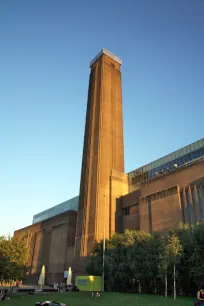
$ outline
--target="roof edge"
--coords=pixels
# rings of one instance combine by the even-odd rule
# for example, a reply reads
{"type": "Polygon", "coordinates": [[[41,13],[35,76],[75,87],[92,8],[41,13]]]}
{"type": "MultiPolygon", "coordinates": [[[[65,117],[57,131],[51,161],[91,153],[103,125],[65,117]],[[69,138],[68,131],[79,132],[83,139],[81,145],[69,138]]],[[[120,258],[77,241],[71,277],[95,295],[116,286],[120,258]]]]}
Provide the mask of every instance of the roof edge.
{"type": "Polygon", "coordinates": [[[104,54],[108,56],[115,61],[121,65],[122,64],[122,60],[118,57],[106,49],[104,48],[101,49],[101,50],[94,58],[90,63],[90,68],[102,54],[104,54]]]}

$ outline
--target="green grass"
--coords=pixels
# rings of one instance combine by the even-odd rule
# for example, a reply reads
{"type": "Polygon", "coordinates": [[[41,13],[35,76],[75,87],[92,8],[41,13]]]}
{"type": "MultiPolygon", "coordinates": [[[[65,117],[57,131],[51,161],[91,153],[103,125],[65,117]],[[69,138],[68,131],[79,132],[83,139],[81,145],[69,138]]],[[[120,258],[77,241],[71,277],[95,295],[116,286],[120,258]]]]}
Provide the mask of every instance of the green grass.
{"type": "Polygon", "coordinates": [[[173,296],[166,299],[160,296],[150,295],[145,295],[122,293],[105,293],[102,297],[98,298],[91,298],[91,293],[78,292],[80,293],[65,293],[37,294],[33,296],[25,295],[18,294],[18,295],[11,296],[11,300],[5,301],[0,301],[0,306],[34,306],[37,301],[48,300],[53,300],[58,301],[64,303],[68,306],[123,306],[192,306],[195,299],[183,297],[178,297],[176,301],[173,300],[173,296]]]}

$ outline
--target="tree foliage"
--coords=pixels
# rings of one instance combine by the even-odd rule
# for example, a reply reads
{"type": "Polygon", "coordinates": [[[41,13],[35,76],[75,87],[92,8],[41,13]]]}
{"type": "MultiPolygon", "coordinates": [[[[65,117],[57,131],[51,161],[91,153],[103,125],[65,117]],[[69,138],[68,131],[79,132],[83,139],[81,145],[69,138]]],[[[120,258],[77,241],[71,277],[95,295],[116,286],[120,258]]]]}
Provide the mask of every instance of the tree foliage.
{"type": "Polygon", "coordinates": [[[0,237],[0,279],[5,280],[18,279],[22,279],[24,276],[27,266],[27,259],[28,261],[27,254],[28,254],[25,242],[20,239],[16,237],[12,237],[8,236],[10,237],[0,237]]]}
{"type": "MultiPolygon", "coordinates": [[[[198,224],[191,228],[189,226],[181,224],[178,228],[171,229],[168,235],[162,237],[155,233],[151,235],[145,232],[133,230],[134,231],[127,230],[122,234],[115,234],[111,239],[106,241],[105,260],[105,272],[106,288],[113,290],[138,290],[140,284],[141,292],[159,292],[167,294],[167,288],[169,293],[176,293],[173,285],[174,281],[177,283],[177,292],[185,294],[194,293],[196,289],[204,278],[204,225],[198,224]],[[167,278],[168,280],[168,289],[167,286],[167,278]]],[[[102,264],[103,242],[96,242],[87,265],[87,273],[94,275],[102,275],[102,264]]]]}

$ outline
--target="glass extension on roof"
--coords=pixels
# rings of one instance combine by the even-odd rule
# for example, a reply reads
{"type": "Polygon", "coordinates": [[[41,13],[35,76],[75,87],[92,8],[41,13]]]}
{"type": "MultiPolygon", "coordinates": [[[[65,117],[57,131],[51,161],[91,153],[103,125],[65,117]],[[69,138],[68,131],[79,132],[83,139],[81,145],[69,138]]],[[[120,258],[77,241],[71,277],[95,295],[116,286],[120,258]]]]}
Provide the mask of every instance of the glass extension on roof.
{"type": "Polygon", "coordinates": [[[163,171],[169,170],[173,169],[175,163],[178,167],[193,161],[202,157],[204,157],[204,138],[200,140],[180,149],[159,159],[152,162],[146,165],[128,173],[129,188],[129,192],[131,192],[135,190],[137,185],[136,184],[150,178],[156,174],[154,173],[160,173],[163,171]]]}
{"type": "Polygon", "coordinates": [[[78,202],[79,198],[78,196],[64,202],[39,213],[33,216],[33,224],[37,223],[41,221],[45,220],[60,214],[71,210],[76,211],[78,210],[78,202]]]}

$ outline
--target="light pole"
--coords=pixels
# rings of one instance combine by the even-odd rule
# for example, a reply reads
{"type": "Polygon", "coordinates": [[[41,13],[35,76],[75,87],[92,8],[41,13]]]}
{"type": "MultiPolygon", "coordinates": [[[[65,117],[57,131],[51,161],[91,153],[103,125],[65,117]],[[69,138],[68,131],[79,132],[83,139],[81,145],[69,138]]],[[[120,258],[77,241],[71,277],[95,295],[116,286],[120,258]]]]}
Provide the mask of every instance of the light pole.
{"type": "Polygon", "coordinates": [[[105,242],[106,236],[105,238],[106,232],[106,196],[104,193],[104,226],[103,241],[103,254],[102,269],[102,292],[104,292],[105,275],[105,242]]]}

